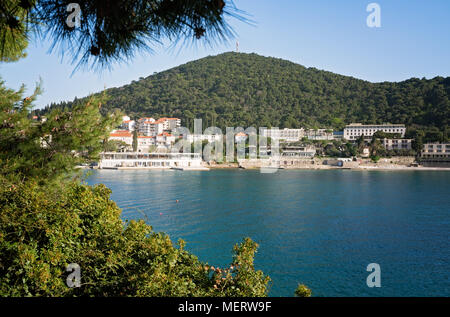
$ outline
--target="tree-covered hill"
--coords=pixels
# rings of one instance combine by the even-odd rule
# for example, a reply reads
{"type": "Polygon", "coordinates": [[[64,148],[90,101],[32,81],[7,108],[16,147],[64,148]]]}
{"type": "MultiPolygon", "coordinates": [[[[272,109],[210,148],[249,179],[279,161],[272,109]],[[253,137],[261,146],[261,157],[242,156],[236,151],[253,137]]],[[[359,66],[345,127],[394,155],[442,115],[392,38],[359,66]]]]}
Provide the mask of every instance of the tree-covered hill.
{"type": "MultiPolygon", "coordinates": [[[[227,53],[203,58],[151,76],[140,79],[122,87],[107,89],[110,98],[104,110],[118,108],[132,116],[175,116],[181,118],[185,126],[192,127],[194,118],[203,118],[205,127],[213,125],[223,128],[227,126],[258,127],[262,126],[293,127],[327,127],[340,129],[347,123],[353,122],[374,123],[404,123],[409,126],[417,125],[442,131],[447,131],[450,117],[450,78],[437,77],[429,80],[413,78],[402,82],[373,83],[312,68],[307,68],[289,61],[252,54],[236,53],[227,53]]],[[[71,103],[51,104],[52,107],[68,107],[71,103]]]]}

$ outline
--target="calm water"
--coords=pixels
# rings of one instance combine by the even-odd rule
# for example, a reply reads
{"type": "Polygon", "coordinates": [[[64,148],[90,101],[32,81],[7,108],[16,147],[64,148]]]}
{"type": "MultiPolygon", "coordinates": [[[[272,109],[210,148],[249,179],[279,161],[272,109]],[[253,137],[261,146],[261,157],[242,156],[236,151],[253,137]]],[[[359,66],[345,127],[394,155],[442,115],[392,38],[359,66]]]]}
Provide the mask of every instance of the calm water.
{"type": "Polygon", "coordinates": [[[450,172],[308,171],[281,171],[275,174],[261,174],[257,171],[232,170],[203,172],[155,171],[94,171],[87,183],[104,183],[113,190],[112,197],[123,210],[123,219],[145,219],[155,230],[168,233],[175,242],[179,237],[187,241],[187,248],[209,264],[222,266],[230,263],[232,246],[246,237],[250,237],[261,245],[254,264],[272,278],[270,296],[292,296],[298,282],[308,285],[316,296],[450,296],[450,172]],[[378,263],[381,267],[381,288],[369,289],[366,285],[368,263],[378,263]]]}

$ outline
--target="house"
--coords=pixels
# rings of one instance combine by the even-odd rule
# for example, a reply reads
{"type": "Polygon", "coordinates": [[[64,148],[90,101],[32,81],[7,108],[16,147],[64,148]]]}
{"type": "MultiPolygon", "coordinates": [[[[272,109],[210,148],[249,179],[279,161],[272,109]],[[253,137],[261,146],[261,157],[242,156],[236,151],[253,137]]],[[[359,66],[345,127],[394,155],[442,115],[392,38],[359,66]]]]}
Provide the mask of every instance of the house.
{"type": "Polygon", "coordinates": [[[370,155],[370,148],[368,147],[364,147],[362,153],[361,152],[361,157],[366,158],[368,158],[370,155]]]}
{"type": "Polygon", "coordinates": [[[148,153],[151,147],[156,145],[156,138],[153,136],[138,136],[137,139],[138,142],[137,151],[143,153],[148,153]]]}
{"type": "Polygon", "coordinates": [[[159,146],[163,146],[167,147],[171,146],[175,143],[176,137],[166,132],[164,132],[156,136],[156,145],[159,146]]]}
{"type": "Polygon", "coordinates": [[[132,145],[133,140],[133,136],[131,132],[130,131],[122,130],[118,130],[111,132],[109,136],[109,140],[112,140],[121,141],[127,144],[128,145],[132,145]]]}

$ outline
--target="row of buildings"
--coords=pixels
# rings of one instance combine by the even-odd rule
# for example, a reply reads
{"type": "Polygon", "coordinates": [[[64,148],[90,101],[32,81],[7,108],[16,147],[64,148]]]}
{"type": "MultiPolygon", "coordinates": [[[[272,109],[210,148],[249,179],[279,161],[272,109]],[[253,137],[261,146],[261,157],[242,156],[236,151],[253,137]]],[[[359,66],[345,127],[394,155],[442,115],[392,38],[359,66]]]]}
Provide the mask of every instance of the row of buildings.
{"type": "MultiPolygon", "coordinates": [[[[362,137],[366,140],[370,140],[376,132],[383,132],[392,135],[390,138],[381,138],[382,144],[386,150],[412,150],[413,139],[409,139],[405,138],[406,126],[402,124],[371,124],[367,125],[359,123],[351,123],[344,128],[343,131],[335,131],[328,129],[284,129],[262,128],[260,130],[261,135],[269,138],[276,139],[282,143],[292,143],[301,141],[305,139],[314,140],[346,140],[353,143],[362,137]]],[[[131,120],[129,116],[124,116],[123,121],[118,130],[113,131],[110,135],[110,140],[115,140],[123,142],[131,147],[133,140],[133,131],[137,131],[138,136],[137,141],[138,152],[148,153],[153,147],[169,149],[179,138],[174,135],[177,128],[181,127],[181,120],[177,118],[165,118],[156,119],[149,117],[145,117],[138,120],[131,120]]],[[[450,144],[425,144],[421,157],[428,159],[440,159],[449,158],[450,154],[450,144]]],[[[316,153],[313,146],[301,148],[296,147],[286,148],[285,155],[290,156],[298,156],[313,157],[316,153]]],[[[223,135],[195,134],[189,134],[183,138],[191,143],[198,141],[202,141],[213,142],[222,140],[223,135]]],[[[235,142],[245,141],[248,137],[247,133],[240,132],[235,135],[235,142]]]]}

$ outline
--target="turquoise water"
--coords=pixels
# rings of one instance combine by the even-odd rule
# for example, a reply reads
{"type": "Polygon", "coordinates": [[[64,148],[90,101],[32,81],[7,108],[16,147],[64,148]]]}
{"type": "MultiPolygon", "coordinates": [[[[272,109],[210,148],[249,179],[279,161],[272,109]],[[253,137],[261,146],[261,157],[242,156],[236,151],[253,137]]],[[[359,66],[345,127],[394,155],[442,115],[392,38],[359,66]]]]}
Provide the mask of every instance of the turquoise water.
{"type": "Polygon", "coordinates": [[[187,241],[187,248],[209,264],[223,266],[230,263],[232,246],[248,236],[261,245],[254,264],[272,278],[270,296],[292,296],[298,282],[308,285],[316,296],[450,296],[450,172],[434,172],[328,171],[281,171],[275,174],[261,174],[257,171],[241,170],[215,170],[208,172],[150,171],[115,171],[101,170],[93,173],[88,180],[88,184],[103,183],[112,189],[112,197],[123,210],[123,219],[145,219],[155,230],[168,233],[175,242],[179,237],[187,241]],[[368,274],[366,268],[369,263],[378,263],[381,267],[381,288],[367,288],[366,281],[368,274]]]}

